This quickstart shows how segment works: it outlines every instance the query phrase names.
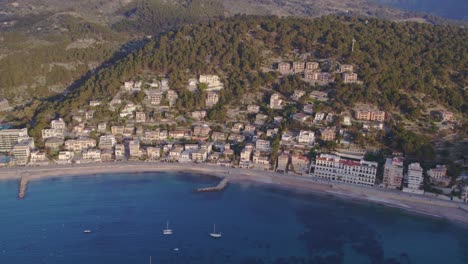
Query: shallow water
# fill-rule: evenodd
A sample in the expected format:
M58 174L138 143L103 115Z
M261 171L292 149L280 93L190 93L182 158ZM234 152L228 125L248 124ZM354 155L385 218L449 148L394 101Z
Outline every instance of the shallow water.
M0 263L148 263L151 255L153 263L468 263L468 229L444 221L411 214L396 209L345 201L331 197L299 193L263 186L253 186L232 184L222 193L195 193L194 189L215 184L218 180L214 178L169 173L153 174L128 174L73 177L30 182L26 200L17 200L17 181L0 181ZM164 227L166 220L170 220L174 235L164 237L161 231ZM214 222L223 236L220 240L209 237ZM92 229L92 234L83 234L84 229Z

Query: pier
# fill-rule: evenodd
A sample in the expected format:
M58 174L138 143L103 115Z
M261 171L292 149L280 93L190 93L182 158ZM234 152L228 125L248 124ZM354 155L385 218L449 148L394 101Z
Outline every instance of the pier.
M229 182L229 180L227 176L226 178L224 178L215 186L210 187L202 188L197 189L197 192L209 192L220 191L226 188Z
M24 176L22 176L19 183L19 187L18 198L20 199L24 199L26 194L27 186L29 182L29 181L28 177Z

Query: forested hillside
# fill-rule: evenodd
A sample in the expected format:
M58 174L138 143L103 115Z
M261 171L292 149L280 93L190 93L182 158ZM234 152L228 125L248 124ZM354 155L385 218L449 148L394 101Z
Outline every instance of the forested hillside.
M25 124L34 119L35 130L39 131L54 116L67 116L86 105L91 100L100 99L108 103L120 88L123 82L132 78L143 71L150 71L170 78L170 87L179 92L178 111L189 111L203 107L203 93L191 93L185 89L188 78L204 73L211 73L221 75L226 88L221 92L220 103L207 114L211 120L223 121L227 107L236 105L243 95L266 89L274 89L287 95L299 87L309 90L329 90L332 98L330 107L338 112L348 109L358 103L371 103L386 111L395 113L394 118L404 118L416 123L422 120L427 124L427 118L421 116L429 102L441 105L466 117L468 108L467 79L468 33L466 29L448 26L435 26L413 23L396 23L375 19L329 16L312 20L304 19L282 19L274 17L241 16L224 20L183 27L177 31L171 32L151 41L138 51L110 66L99 71L73 92L69 94L60 102L54 101L38 102L26 108L22 116L18 116ZM364 81L364 85L346 84L339 81L326 87L310 87L297 80L278 79L277 72L265 72L260 69L271 65L269 59L273 57L291 58L306 51L317 60L327 59L356 65L359 78ZM425 149L429 141L412 132L404 130L401 126L394 129L395 137L390 144L399 144L409 152L428 153ZM357 40L354 52L350 48L353 37ZM286 108L291 114L295 109Z
M390 19L407 19L415 15L377 5L370 0L350 1L323 0L319 1L306 1L286 0L282 1L204 0L125 0L117 1L105 0L97 1L83 0L71 1L45 0L23 0L19 1L8 1L0 4L0 44L0 97L8 99L11 105L23 104L32 100L62 93L64 90L75 87L78 81L83 78L97 67L102 67L107 60L115 60L115 56L133 50L145 35L155 35L175 29L180 26L209 21L240 13L271 15L271 14L307 17L349 12L348 14L383 17Z
M124 12L125 18L112 26L118 31L125 31L136 32L148 34L156 34L164 30L170 29L183 24L193 23L216 18L223 15L224 9L222 3L218 0L198 0L184 1L176 0L172 1L151 0L147 1L136 1L126 7Z
M361 87L337 83L334 87L336 106L349 105L359 101L375 101L386 110L396 107L416 117L420 108L416 95L431 97L452 109L467 113L467 95L464 88L467 84L468 33L466 29L448 26L436 26L414 23L396 23L374 19L369 20L350 17L338 17L330 16L312 20L252 17L243 16L194 26L186 26L150 42L142 49L114 65L101 71L93 77L73 95L75 105L84 104L91 96L105 98L113 95L125 79L144 69L150 69L162 74L168 74L175 89L182 89L187 73L194 74L219 71L226 79L229 84L226 90L235 95L250 91L268 80L259 70L264 57L258 57L266 50L275 52L270 56L286 56L296 49L299 53L306 52L313 52L317 59L334 58L343 62L358 65L358 74L365 84ZM353 38L357 39L355 51L351 53L350 46ZM261 81L258 86L254 80L258 75ZM66 100L61 106L65 108L69 107ZM206 62L206 57L210 57L210 63Z

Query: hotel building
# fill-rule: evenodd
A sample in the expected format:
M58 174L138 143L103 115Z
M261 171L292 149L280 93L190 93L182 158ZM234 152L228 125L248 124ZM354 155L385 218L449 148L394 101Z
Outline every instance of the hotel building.
M312 176L332 181L370 186L374 186L377 172L378 163L363 160L357 161L342 158L338 156L327 154L321 154L316 159L312 166Z

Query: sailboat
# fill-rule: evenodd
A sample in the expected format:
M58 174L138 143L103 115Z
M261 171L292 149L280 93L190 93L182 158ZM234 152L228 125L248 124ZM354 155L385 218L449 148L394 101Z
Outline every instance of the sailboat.
M163 229L163 234L166 235L171 235L173 234L173 230L169 228L169 223L167 220L166 225L166 229Z
M216 228L214 223L213 230L212 234L211 232L210 235L211 237L216 238L221 238L222 234L220 233L216 233Z

